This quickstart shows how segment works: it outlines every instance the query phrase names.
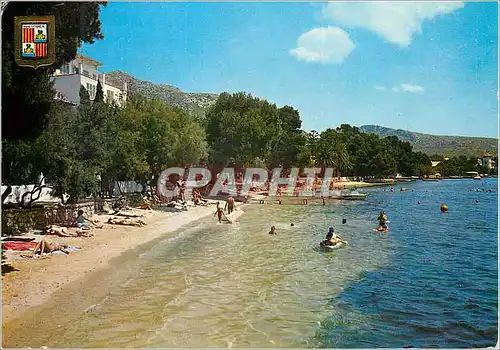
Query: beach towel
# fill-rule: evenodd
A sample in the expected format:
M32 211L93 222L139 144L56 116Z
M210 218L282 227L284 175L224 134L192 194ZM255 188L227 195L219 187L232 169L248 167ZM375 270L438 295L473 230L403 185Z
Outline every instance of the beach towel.
M2 248L6 250L10 250L25 251L32 249L34 249L37 244L37 242L4 242L6 243L2 243Z
M72 252L77 250L81 250L81 248L79 247L72 246L68 246L65 250L68 252Z

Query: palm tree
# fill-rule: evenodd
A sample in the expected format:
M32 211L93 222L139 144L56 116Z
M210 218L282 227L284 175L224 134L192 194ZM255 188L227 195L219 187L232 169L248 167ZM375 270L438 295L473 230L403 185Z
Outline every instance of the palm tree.
M328 129L324 132L323 132L316 143L315 152L315 159L322 168L322 170L328 167L332 167L335 169L337 177L340 177L341 171L350 169L352 168L352 164L346 144L342 141L337 133L332 129Z

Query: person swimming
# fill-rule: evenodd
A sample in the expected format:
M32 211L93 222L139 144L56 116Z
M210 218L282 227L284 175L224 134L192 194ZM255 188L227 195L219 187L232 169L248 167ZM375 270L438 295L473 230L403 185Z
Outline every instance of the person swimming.
M269 234L274 235L276 235L277 234L275 228L275 226L272 226L269 232Z
M348 243L344 240L339 236L334 233L334 228L332 227L330 227L325 240L320 243L320 245L325 246L334 246L339 243Z
M294 223L291 223L290 226L293 227L295 226Z

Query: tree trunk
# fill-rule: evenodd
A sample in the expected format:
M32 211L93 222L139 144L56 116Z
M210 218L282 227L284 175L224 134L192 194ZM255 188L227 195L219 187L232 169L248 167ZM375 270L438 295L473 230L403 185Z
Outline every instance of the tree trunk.
M45 185L42 185L35 190L35 189L32 191L30 200L27 205L29 207L31 206L33 202L39 199L42 193L42 189L46 187ZM33 195L36 193L38 193L35 199L34 197L33 199Z
M7 184L7 188L6 189L2 194L2 205L6 199L12 192L12 188L11 184Z

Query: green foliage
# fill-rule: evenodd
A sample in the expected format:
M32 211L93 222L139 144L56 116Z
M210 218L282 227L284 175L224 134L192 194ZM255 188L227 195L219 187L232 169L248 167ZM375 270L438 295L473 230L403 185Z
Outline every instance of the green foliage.
M152 178L157 177L163 169L174 166L186 166L199 163L208 157L208 146L203 126L193 118L180 109L172 108L162 101L156 100L148 100L137 96L131 98L124 109L120 110L119 115L120 145L114 148L119 150L114 161L120 164L130 164L126 172L124 167L119 174L121 178L133 179L145 184Z
M80 87L79 93L80 103L81 106L90 106L91 103L90 98L89 92L87 90L82 84Z
M321 168L334 167L337 175L372 176L392 176L398 173L409 176L431 174L430 159L425 154L413 152L411 143L401 141L395 136L381 138L376 135L363 133L357 128L344 124L335 129L328 129L320 133L313 131L306 133L300 129L301 123L299 112L288 106L277 109L275 105L243 93L231 94L223 93L208 112L204 124L207 131L207 139L211 148L210 161L222 165L244 165L265 162L268 167L282 166L287 167L295 166L306 167L316 166Z
M223 93L209 110L206 117L205 123L207 138L211 148L210 161L214 163L225 166L230 165L238 166L251 163L258 159L269 165L291 165L296 162L301 147L305 146L305 138L300 128L301 123L299 113L291 107L287 106L278 109L275 105L243 93L231 94Z
M443 176L464 176L467 172L471 171L475 171L484 174L488 174L489 170L483 167L478 161L477 157L472 157L468 158L464 156L454 157L441 161L435 169Z
M97 85L96 89L96 93L94 101L94 103L100 103L104 102L104 93L102 85L99 79Z

